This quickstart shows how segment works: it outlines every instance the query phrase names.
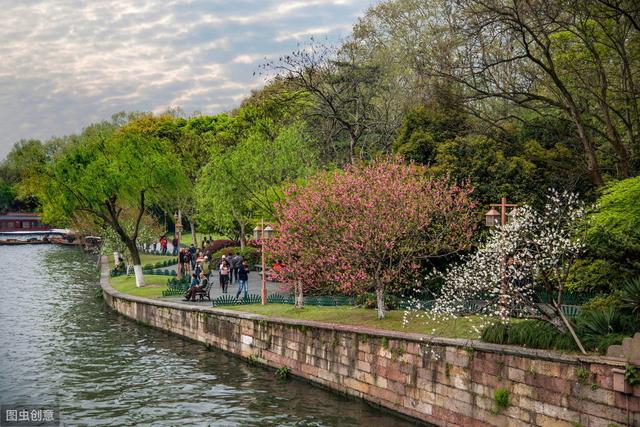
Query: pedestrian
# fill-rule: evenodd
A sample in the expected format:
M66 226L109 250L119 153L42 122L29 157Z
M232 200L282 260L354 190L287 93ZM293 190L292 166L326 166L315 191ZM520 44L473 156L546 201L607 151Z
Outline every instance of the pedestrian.
M233 269L233 274L232 276L235 284L239 281L238 276L239 270L243 262L243 258L238 251L234 255L231 260L231 264Z
M179 244L179 240L176 234L172 240L172 250L173 256L177 256L178 255L179 247L178 249Z
M238 299L241 293L244 292L244 299L248 299L248 281L249 267L247 261L242 261L238 270L238 289L236 299Z
M202 272L204 273L208 280L210 280L210 263L208 259L208 256L204 256L204 259L202 263Z
M195 268L196 256L197 249L193 243L192 242L189 249L191 265L192 270Z
M191 272L191 253L185 248L183 248L180 252L184 254L184 258L183 270L190 274Z
M228 287L229 284L230 266L229 262L225 259L224 258L221 262L219 269L220 269L220 285L222 289L222 293L226 295Z
M162 255L166 255L167 252L168 240L166 236L167 235L163 235L162 237L161 235L160 242Z

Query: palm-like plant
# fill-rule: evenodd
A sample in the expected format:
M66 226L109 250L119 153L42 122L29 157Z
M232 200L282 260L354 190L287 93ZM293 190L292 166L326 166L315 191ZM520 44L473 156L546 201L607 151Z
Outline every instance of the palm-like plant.
M632 311L636 316L640 317L640 277L636 277L633 279L629 280L622 286L621 291L621 296L620 298L624 306L632 310Z

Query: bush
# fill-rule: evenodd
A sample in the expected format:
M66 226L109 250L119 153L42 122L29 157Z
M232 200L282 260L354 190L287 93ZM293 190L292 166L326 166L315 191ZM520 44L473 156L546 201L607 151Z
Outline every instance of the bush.
M220 240L215 240L210 243L205 250L205 253L210 256L214 253L224 248L238 245L238 242L232 240L224 239L218 239Z
M602 309L584 309L576 319L575 331L584 346L588 350L604 354L610 345L620 344L625 336L629 336L640 329L640 325L633 316L623 314L613 306ZM563 350L578 350L569 332L563 333L549 323L538 320L524 320L510 323L499 323L486 327L482 332L481 337L482 341L498 344L504 344L519 345L532 348Z
M628 281L621 287L620 294L620 301L624 307L631 310L633 314L640 317L640 277L636 277Z
M570 334L561 332L550 323L538 320L525 320L509 323L498 323L488 326L482 331L481 340L489 343L502 344L519 345L531 348L566 350L576 350L577 348Z
M227 256L233 253L239 253L243 258L249 265L251 267L256 264L260 263L260 255L259 251L255 248L247 246L246 245L243 251L239 246L229 246L221 249L211 254L211 260L219 260L223 255Z

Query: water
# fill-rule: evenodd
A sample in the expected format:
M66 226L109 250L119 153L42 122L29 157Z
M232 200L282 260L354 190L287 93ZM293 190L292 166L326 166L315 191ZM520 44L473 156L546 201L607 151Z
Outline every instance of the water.
M47 245L33 246L0 247L0 263L3 273L0 279L0 404L60 405L63 425L226 425L339 426L410 426L408 422L371 407L360 401L348 399L298 380L277 381L271 370L250 365L237 358L217 350L208 351L201 345L127 320L110 310L96 295L98 284L95 262L90 260L79 250Z

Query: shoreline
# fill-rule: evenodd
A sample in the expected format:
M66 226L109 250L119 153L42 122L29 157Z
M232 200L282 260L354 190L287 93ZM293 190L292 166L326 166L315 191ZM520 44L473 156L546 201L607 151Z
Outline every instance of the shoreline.
M574 425L577 421L587 425L629 424L640 423L640 393L631 396L613 391L612 369L625 367L624 361L603 357L561 354L557 352L491 344L473 340L449 338L311 321L269 317L256 314L147 298L121 293L110 286L106 257L101 257L100 283L105 300L110 307L125 316L137 321L223 350L241 357L277 369L287 365L292 375L337 392L362 399L374 405L417 420L441 426L464 425L550 425ZM493 394L499 388L507 389L511 396L511 405L498 412L493 409ZM577 374L578 369L586 369L594 383L576 387L581 381Z

